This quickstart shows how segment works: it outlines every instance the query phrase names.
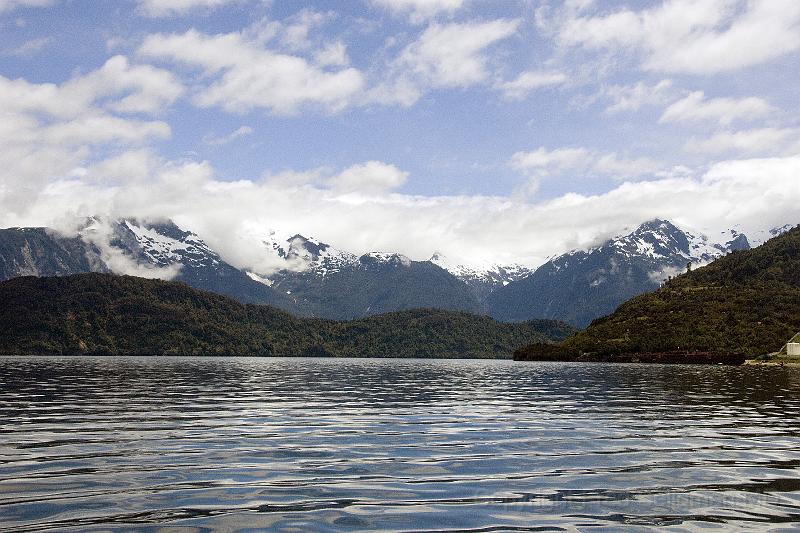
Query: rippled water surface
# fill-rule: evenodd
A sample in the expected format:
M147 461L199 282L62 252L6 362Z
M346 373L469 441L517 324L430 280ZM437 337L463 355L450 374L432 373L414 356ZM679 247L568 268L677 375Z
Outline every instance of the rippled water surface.
M663 530L765 529L800 530L800 371L781 368L684 367L534 363L499 361L87 358L0 358L0 531L244 531L271 530L298 531L462 531L591 531L640 530L659 525Z

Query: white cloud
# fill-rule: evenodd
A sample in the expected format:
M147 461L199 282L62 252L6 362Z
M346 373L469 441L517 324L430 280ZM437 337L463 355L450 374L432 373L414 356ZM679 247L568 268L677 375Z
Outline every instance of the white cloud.
M641 82L630 85L615 85L604 89L603 94L613 102L604 110L609 114L632 111L637 111L645 106L658 105L665 103L669 100L673 91L673 81L666 79L651 85Z
M460 9L464 5L464 0L371 0L375 5L389 10L394 13L409 16L412 22L418 23L441 14L451 14Z
M690 152L713 154L722 154L732 152L748 155L790 154L800 152L800 129L792 128L774 128L769 127L745 130L720 132L707 139L693 139L686 143L685 149Z
M41 127L38 132L42 140L48 144L64 146L73 146L87 144L102 144L114 142L127 143L140 143L152 139L165 139L170 137L171 131L169 125L161 121L142 121L117 117L102 113L90 113L71 120Z
M562 171L579 169L588 167L592 158L589 149L579 147L575 148L560 148L551 150L541 147L533 151L516 153L512 156L511 165L518 170L539 175L546 175Z
M486 50L494 44L513 35L520 24L519 20L500 19L487 22L432 24L427 27L418 39L406 46L391 64L388 79L372 91L370 99L383 103L399 103L403 105L412 105L430 88L462 88L485 82L490 75Z
M0 13L12 10L21 7L45 7L53 4L55 0L0 0Z
M373 160L350 166L338 172L328 167L319 167L303 171L287 170L276 173L265 173L262 179L262 183L278 188L290 188L311 186L323 190L329 190L339 194L348 196L352 202L363 196L370 197L387 193L404 185L409 174L393 165Z
M347 53L346 45L340 41L336 41L328 44L314 55L315 62L321 67L332 66L347 66L349 63L349 59Z
M332 14L320 12L308 9L304 9L274 27L280 34L280 41L288 50L297 51L302 51L310 49L313 45L310 36L311 32L323 25L332 18Z
M567 81L567 76L559 72L533 71L522 72L516 79L510 81L497 83L496 87L503 92L506 97L510 99L521 99L525 97L532 91L536 89L563 84Z
M107 219L101 218L94 223L88 230L82 233L85 239L93 244L98 250L103 261L113 273L124 275L128 275L151 279L162 279L169 280L179 275L182 265L178 264L160 267L138 262L135 258L127 254L120 248L110 245L114 237L113 230Z
M176 100L183 93L183 86L170 72L147 65L131 65L123 55L110 58L101 68L81 76L77 76L60 86L48 83L32 84L23 79L11 80L0 76L0 102L4 111L42 113L61 118L74 117L98 105L121 113L155 113Z
M698 74L707 74L734 70L762 63L800 49L800 4L794 0L667 0L657 6L637 11L622 9L608 14L576 15L574 11L567 11L558 31L559 42L566 46L577 46L592 50L611 50L623 53L637 51L641 53L643 67L653 71Z
M239 1L240 0L139 0L139 9L142 14L151 17L166 17L184 15L195 9L211 9L220 7L224 5Z
M302 57L276 52L267 48L258 40L245 32L213 35L205 35L193 29L181 34L157 34L148 36L138 51L140 55L168 60L202 69L202 76L197 80L206 84L195 97L195 103L202 107L220 107L228 111L243 113L260 107L276 114L287 115L296 113L302 106L315 105L332 112L339 111L350 105L363 88L364 80L362 73L354 68L327 70L314 65Z
M85 76L73 80L67 90L94 95L114 97L124 94L121 99L108 103L107 106L112 110L124 113L156 113L172 103L183 94L184 88L178 79L171 72L146 65L130 65L128 59L123 56L116 56L111 58L99 69Z
M500 197L478 196L449 196L427 197L399 194L356 195L309 184L290 185L246 180L231 183L216 181L208 164L163 165L151 171L145 187L141 182L112 185L88 179L67 179L53 182L20 213L0 210L0 225L52 224L68 212L80 216L97 213L126 216L172 218L196 231L233 264L266 273L270 265L260 244L272 228L288 236L298 232L314 236L337 247L361 253L376 249L397 251L419 260L428 258L436 249L456 261L474 264L493 261L538 264L550 255L591 245L621 230L658 216L714 234L740 223L745 231L755 231L797 221L797 204L800 200L800 156L767 159L728 161L714 165L704 174L621 183L607 193L596 195L569 194L536 203Z
M210 135L203 137L203 143L214 146L219 146L227 144L243 137L251 135L254 130L248 126L241 126L229 134L217 137L217 136Z
M89 182L102 182L108 184L132 184L137 182L142 183L155 173L161 163L149 148L139 148L137 149L130 149L109 157L86 167L80 167L73 170L72 175Z
M406 182L408 173L403 171L392 165L377 161L370 161L349 167L337 175L329 179L327 183L333 189L340 192L358 192L368 194L380 193L400 187Z
M78 75L59 85L50 83L36 84L23 79L11 80L0 76L0 107L2 115L0 122L0 181L3 190L0 196L0 210L17 212L40 194L47 184L55 180L68 178L93 161L111 156L116 152L170 137L171 129L164 121L129 117L130 111L139 114L156 113L177 98L183 88L167 72L147 66L131 66L124 57L114 57L98 69L82 75Z
M722 125L728 125L736 120L750 121L761 118L776 110L765 100L757 97L738 98L718 98L706 99L702 90L691 93L684 98L670 105L664 112L659 120L660 123L702 121L708 120L715 121Z
M463 87L484 81L488 77L487 58L483 53L489 46L514 34L521 21L515 20L497 20L483 23L457 23L442 25L435 24L428 27L417 41L408 46L401 55L399 62L408 68L415 74L427 80L435 87Z
M663 165L649 158L644 157L636 158L621 158L615 153L608 153L600 155L594 163L593 170L598 173L611 176L620 180L655 174L661 169Z
M611 176L617 179L627 179L655 173L663 166L648 158L637 158L631 159L619 157L616 153L606 153L581 147L571 147L552 149L541 147L533 151L514 153L509 164L514 168L534 178L538 178L565 173L592 175L604 175Z

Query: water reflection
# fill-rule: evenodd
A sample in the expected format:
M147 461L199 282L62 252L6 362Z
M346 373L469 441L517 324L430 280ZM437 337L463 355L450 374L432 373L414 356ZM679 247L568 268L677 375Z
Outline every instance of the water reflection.
M664 526L687 528L800 526L800 372L786 368L677 367L466 361L401 360L0 358L0 531L85 530L201 531L254 529L343 531L348 530L594 530Z

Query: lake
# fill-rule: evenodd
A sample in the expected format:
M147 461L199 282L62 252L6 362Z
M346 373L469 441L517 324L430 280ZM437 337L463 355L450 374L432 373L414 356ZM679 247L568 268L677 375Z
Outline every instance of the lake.
M0 358L0 531L178 531L514 531L637 531L660 525L667 531L770 528L787 531L800 528L800 370L786 368L535 363L475 360L184 358Z

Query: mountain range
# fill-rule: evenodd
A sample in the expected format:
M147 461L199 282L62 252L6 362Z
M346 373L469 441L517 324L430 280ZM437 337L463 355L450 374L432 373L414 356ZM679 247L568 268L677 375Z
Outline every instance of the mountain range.
M736 250L750 249L752 241L759 242L790 229L789 225L749 238L735 228L713 239L680 228L666 220L651 220L590 250L580 250L554 257L537 268L520 265L494 265L478 268L455 263L438 253L426 261L414 261L398 253L375 252L359 255L343 251L313 238L297 234L285 239L268 234L263 241L263 253L282 266L267 276L232 266L198 236L169 221L153 223L129 219L114 220L91 218L75 235L67 236L46 228L12 228L0 230L0 280L21 276L59 276L90 272L109 272L182 281L198 289L228 295L244 303L269 304L299 316L346 320L414 308L435 308L489 315L507 323L540 318L557 319L582 328L595 318L611 313L619 304L639 294L655 290L670 277L685 271L689 264L702 265Z
M685 272L690 265L699 266L736 250L750 249L750 243L745 235L733 230L721 236L723 242L713 242L707 237L680 229L669 221L656 219L643 224L630 233L613 238L590 250L575 251L553 258L537 269L531 275L500 288L490 294L487 301L490 315L502 321L519 321L535 317L559 319L579 327L584 327L595 318L611 313L623 302L639 294L655 290L670 277Z
M529 343L549 343L562 340L574 332L574 328L556 321L544 320L515 323L500 323L485 316L431 309L418 309L385 314L351 321L333 321L314 318L299 318L271 306L242 304L231 298L195 289L183 283L109 274L89 273L54 277L19 277L0 283L0 354L25 355L55 354L63 355L224 355L269 356L400 357L508 357L518 346Z
M628 355L686 352L736 353L756 357L778 352L800 329L800 226L782 234L753 249L733 252L704 267L671 279L655 292L640 295L624 303L612 314L596 319L586 328L558 345L534 345L520 350L515 356L520 359L595 360L626 360Z

